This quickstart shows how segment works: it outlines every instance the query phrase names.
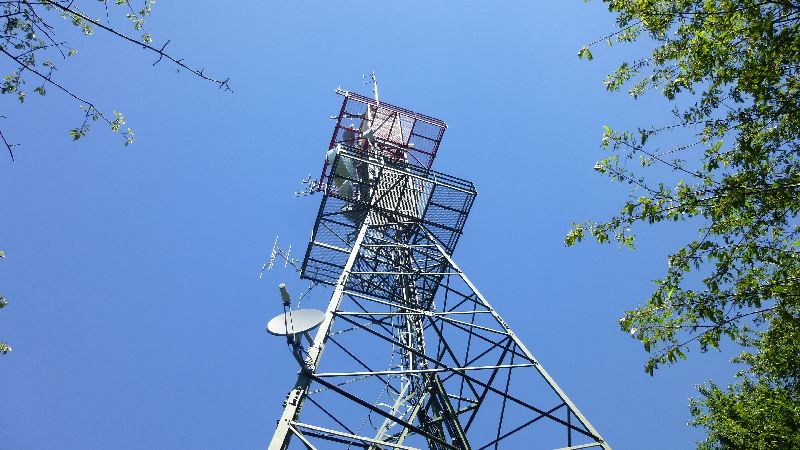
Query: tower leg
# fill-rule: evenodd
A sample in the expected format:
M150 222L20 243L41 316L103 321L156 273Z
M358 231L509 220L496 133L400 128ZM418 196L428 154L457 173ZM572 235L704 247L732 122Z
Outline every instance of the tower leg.
M611 447L600 437L601 436L556 382L553 378L536 359L532 353L501 317L459 267L434 235L422 225L429 239L446 259L449 265L470 289L475 295L480 303L487 309L497 322L505 331L507 335L533 364L541 376L563 401L567 406L569 410L567 414L568 419L573 415L590 433L598 438L598 442L595 446L599 446L605 450L611 450ZM571 441L571 428L568 428L570 439Z
M306 365L300 372L294 387L288 394L281 417L278 422L276 429L268 448L270 450L285 450L288 446L293 433L291 424L297 418L302 407L310 384L312 379L308 373L315 370L319 363L334 319L334 312L338 309L343 297L346 283L352 269L368 228L368 221L364 222L359 231L354 244L341 275L332 295L325 314L325 318L316 333L313 345L309 348L308 355L305 361Z
M286 450L292 442L308 448L361 448L367 450L417 450L421 448L444 450L531 448L552 450L611 449L580 411L453 260L444 245L422 224L375 222L368 219L358 229L350 251L294 388L289 394L269 449ZM326 344L342 358L332 360L332 366L344 366L345 371L319 371L320 363ZM512 373L530 374L534 377L512 386ZM303 415L306 420L300 421L300 413L305 404L308 409ZM353 361L360 367L353 371Z

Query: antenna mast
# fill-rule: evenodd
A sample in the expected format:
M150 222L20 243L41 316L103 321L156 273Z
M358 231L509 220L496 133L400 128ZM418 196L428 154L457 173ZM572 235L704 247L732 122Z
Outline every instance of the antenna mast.
M376 105L380 105L379 95L378 88L378 83L375 71L373 69L371 76L371 78L373 86L373 91Z

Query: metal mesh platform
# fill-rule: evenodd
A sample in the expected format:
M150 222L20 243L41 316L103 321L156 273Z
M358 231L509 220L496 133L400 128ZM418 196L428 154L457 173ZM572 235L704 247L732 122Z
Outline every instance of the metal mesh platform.
M430 170L447 125L441 120L400 107L347 91L337 90L337 93L344 97L329 148L332 148L339 144L362 150L366 149L370 143L372 148L379 147L383 157L408 163L422 169L426 172ZM325 163L319 184L323 187L328 170L329 162Z
M428 170L412 164L400 162L374 153L366 153L352 147L343 147L326 174L327 183L324 188L324 194L301 270L301 277L326 284L335 284L344 266L358 231L367 219L372 227L381 227L384 236L387 228L396 228L399 232L411 224L423 225L452 253L461 235L467 217L477 194L473 183L446 174ZM379 242L373 242L374 250L360 254L358 264L375 268L384 265L390 267L393 263L379 252ZM427 266L437 262L419 262ZM367 283L362 290L370 291Z

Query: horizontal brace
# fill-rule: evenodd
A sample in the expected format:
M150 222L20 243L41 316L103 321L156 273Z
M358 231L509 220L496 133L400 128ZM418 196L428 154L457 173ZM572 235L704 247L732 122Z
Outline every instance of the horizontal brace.
M413 447L381 441L366 437L342 432L325 428L299 422L291 422L294 427L311 430L321 433L331 434L336 436L348 438L377 445L404 450L420 450L419 448Z
M475 404L479 403L477 400L465 397L452 394L448 394L448 397L456 400L470 403Z
M458 275L458 273L450 272L424 272L420 271L410 272L404 272L382 271L353 271L350 275L362 275L360 274L369 275L422 275L437 276L454 275Z
M437 248L431 244L408 244L398 243L396 244L362 244L362 247L390 247L411 248Z
M321 373L316 373L315 376L320 377L344 377L390 375L406 375L427 373L450 372L455 372L457 373L465 371L507 369L531 367L535 367L535 364L527 363L523 364L511 364L483 366L455 367L405 370L397 371L390 370L386 371L360 372L343 372Z
M326 434L319 432L311 430L305 430L305 434L308 436L316 439L320 439L339 444L346 445L348 450L352 448L357 448L365 450L370 450L370 444L365 443L329 434Z
M314 241L313 245L329 249L340 252L349 254L351 250L339 247L321 242L317 241Z
M418 316L433 315L433 313L417 312L359 312L336 312L337 315L344 316Z
M423 311L411 312L357 312L359 311L351 312L346 312L340 311L335 313L339 315L366 316L409 316L413 315L434 316L462 315L467 314L467 315L476 314L491 314L491 311L469 311L447 312L427 312ZM402 307L405 309L414 309L412 308L408 308Z
M490 328L459 320L448 318L440 315L440 320L453 324L457 323L466 327L478 329L488 332L497 334L505 336L509 336L511 334L507 331L503 331Z
M560 448L555 450L576 450L595 447L603 447L604 442L596 442L594 443L590 443L581 445L566 447Z
M417 310L398 303L388 301L375 297L349 290L345 290L345 294L357 298L391 307L400 308L415 312L422 312L424 311Z

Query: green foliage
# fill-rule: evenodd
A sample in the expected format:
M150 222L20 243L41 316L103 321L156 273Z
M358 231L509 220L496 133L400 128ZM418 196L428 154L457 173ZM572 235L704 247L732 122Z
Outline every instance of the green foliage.
M48 0L41 2L3 2L0 6L0 23L4 32L0 39L0 52L10 59L15 69L4 76L0 85L0 93L13 95L23 104L28 94L24 89L29 77L36 77L44 83L32 90L41 96L47 95L46 83L57 87L83 104L86 113L82 125L68 131L73 140L85 137L89 130L88 121L101 119L107 122L112 131L121 134L126 146L133 142L133 131L119 127L125 120L120 121L121 116L107 117L98 110L91 102L84 100L53 80L58 67L51 60L59 58L64 59L77 55L77 50L68 46L60 37L67 31L51 20L54 13L71 26L77 28L81 34L88 36L93 35L98 22L87 18L88 12L81 10L79 6L73 2L67 1ZM152 42L152 36L144 31L145 19L152 11L153 0L144 0L142 8L135 10L129 0L114 0L115 5L126 9L125 17L130 21L134 29L142 33L141 42L148 44ZM105 9L108 18L108 0L99 0L98 4Z
M757 0L603 0L617 20L619 30L597 41L624 43L642 39L642 45L653 45L646 57L622 63L605 81L607 91L626 90L634 99L656 90L672 104L673 122L626 131L605 127L601 143L608 153L594 168L614 181L631 185L631 194L618 213L607 220L574 224L564 241L572 246L588 234L600 243L615 242L633 248L636 239L630 230L634 225L684 222L697 228L697 237L678 246L668 259L665 275L656 282L654 292L644 304L627 312L620 320L621 329L639 341L650 355L644 370L651 375L657 367L684 359L691 348L704 352L721 346L726 338L760 351L737 359L753 368L726 391L712 384L700 388L704 399L694 402L695 424L709 428L709 439L704 448L799 448L797 441L775 440L787 445L767 444L784 426L797 425L797 390L790 397L786 388L755 366L761 354L797 354L796 347L789 348L785 340L771 339L769 334L799 320L800 291L800 163L798 159L800 129L800 3ZM750 429L755 447L746 445L725 430L727 419L743 430ZM771 424L753 428L757 422L772 415L777 416ZM590 59L589 45L580 50L579 56ZM748 411L759 404L761 411Z
M748 368L737 375L740 381L724 390L711 382L698 387L703 398L691 400L690 410L694 418L692 425L706 428L710 432L707 440L698 447L703 450L742 449L791 449L800 448L800 360L800 321L788 316L785 320L773 320L769 329L755 342L756 352L745 352L734 361L747 364Z

